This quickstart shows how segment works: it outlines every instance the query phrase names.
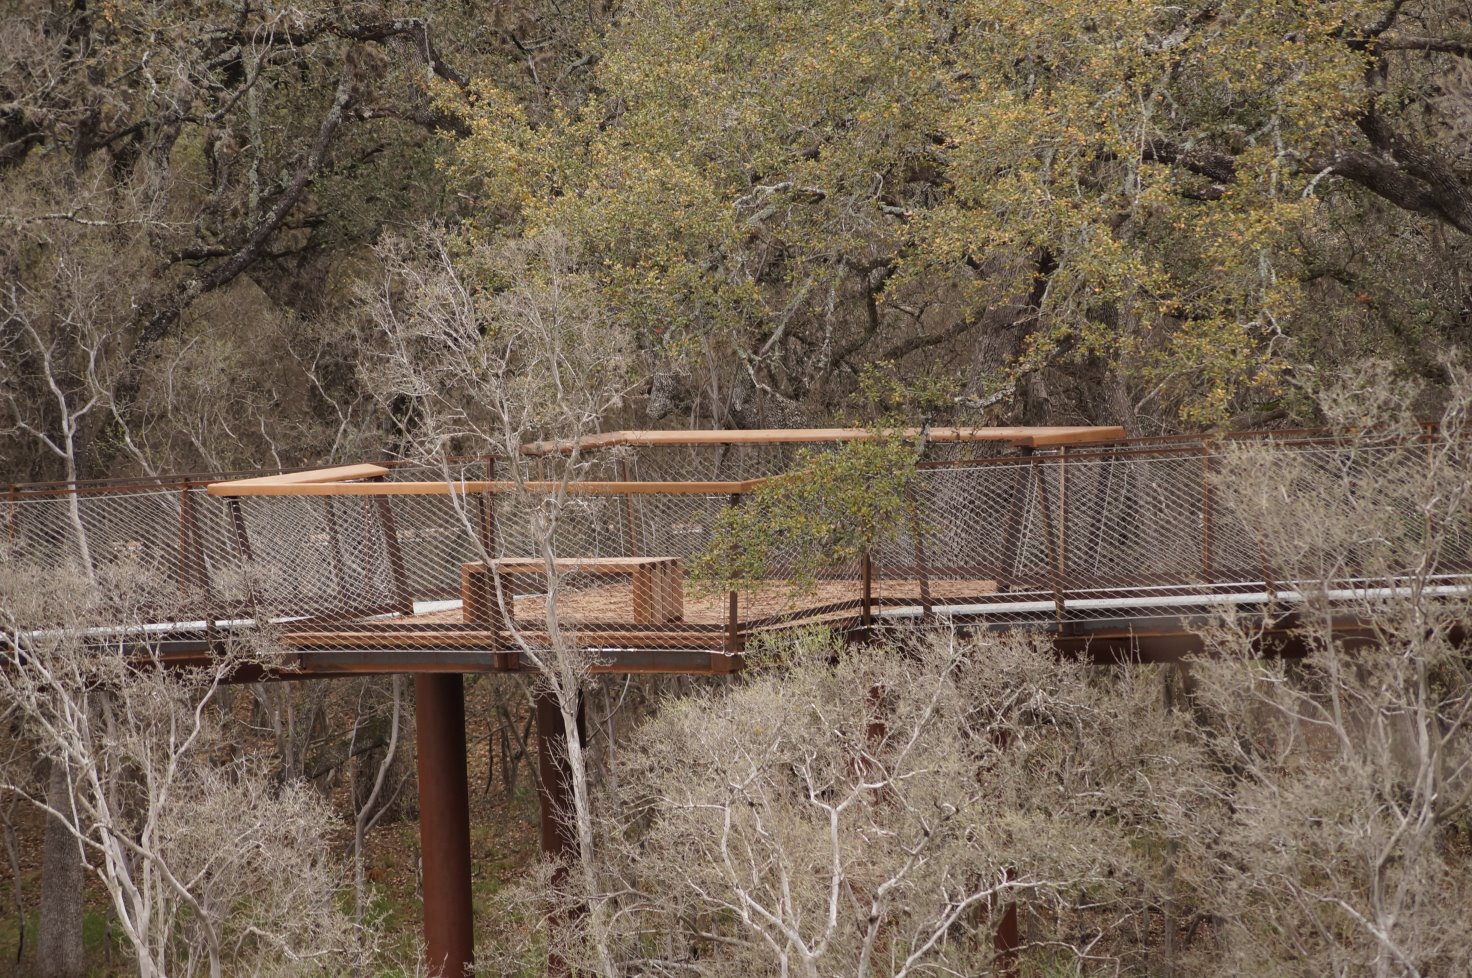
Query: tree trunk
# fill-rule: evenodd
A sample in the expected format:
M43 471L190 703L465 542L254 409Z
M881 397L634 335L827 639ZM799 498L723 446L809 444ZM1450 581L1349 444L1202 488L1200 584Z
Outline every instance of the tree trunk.
M35 975L39 978L85 978L86 966L83 942L83 867L79 843L69 830L53 816L48 816L44 831L37 949ZM70 811L68 775L64 763L52 762L47 797L47 804L59 811Z

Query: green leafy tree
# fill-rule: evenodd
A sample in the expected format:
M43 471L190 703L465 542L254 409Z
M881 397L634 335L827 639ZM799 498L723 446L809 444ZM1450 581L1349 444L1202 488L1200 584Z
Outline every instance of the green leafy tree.
M601 288L683 383L692 411L728 423L831 410L852 391L865 361L946 362L971 402L1013 398L1012 413L1032 421L1070 415L1164 426L1218 421L1276 402L1294 371L1315 362L1334 323L1355 322L1383 337L1366 308L1427 323L1410 305L1437 283L1365 292L1370 262L1344 255L1346 221L1358 245L1433 266L1463 254L1472 208L1457 130L1466 113L1457 71L1472 50L1466 12L1450 4L1393 2L1141 4L1124 0L967 0L934 4L632 1L591 48L591 81L550 109L491 83L474 86L466 111L469 133L451 159L452 176L472 188L484 235L522 235L556 226L601 275ZM1444 314L1430 328L1451 330Z
M803 452L793 469L764 483L736 505L722 511L706 548L690 562L690 575L695 585L715 591L742 589L780 581L797 590L813 589L821 571L859 559L915 518L908 490L918 459L914 442L896 434L873 440L851 442L828 452Z

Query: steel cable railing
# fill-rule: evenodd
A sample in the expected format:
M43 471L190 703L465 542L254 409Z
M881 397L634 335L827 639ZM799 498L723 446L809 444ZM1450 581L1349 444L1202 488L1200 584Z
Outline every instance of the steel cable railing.
M1302 600L1310 580L1277 563L1319 567L1311 586L1350 594L1386 579L1384 562L1362 541L1273 540L1231 497L1232 455L1221 446L1201 442L1114 446L1006 456L934 458L922 463L909 488L907 513L869 554L825 567L805 588L793 586L801 554L778 543L764 577L730 591L685 577L693 560L709 546L720 516L793 458L791 445L770 451L622 450L588 460L581 473L599 479L527 488L537 466L521 461L516 471L471 459L447 468L393 467L377 480L246 494L192 480L145 486L13 488L4 499L6 557L40 570L107 566L155 583L159 595L142 620L208 630L269 622L297 650L482 651L502 656L563 643L592 653L702 651L727 659L767 633L815 624L851 631L879 621L937 618L1001 627L1069 627L1181 622L1231 608L1255 609ZM1366 447L1306 439L1271 449L1292 468L1295 492L1358 505L1354 487L1365 483L1405 487L1424 475L1417 449L1399 444ZM1459 588L1469 568L1467 528L1450 527L1433 584ZM1420 517L1394 490L1384 494L1387 517L1409 532ZM704 482L649 480L677 474L687 464ZM523 478L494 484L488 474Z

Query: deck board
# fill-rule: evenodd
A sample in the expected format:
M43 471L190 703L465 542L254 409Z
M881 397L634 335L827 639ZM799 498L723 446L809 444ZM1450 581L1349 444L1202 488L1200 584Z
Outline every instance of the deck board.
M860 581L819 581L810 589L798 589L783 581L772 581L738 592L738 630L769 630L853 619L861 610ZM574 629L584 625L596 625L601 632L635 624L633 597L628 585L599 583L588 586L565 586L556 598L559 621ZM373 636L377 646L393 640L395 632L405 648L442 645L449 634L428 630L424 626L463 623L463 609L457 606L411 615L387 617L359 623L352 631ZM690 588L685 595L683 624L692 626L729 627L729 595ZM930 599L934 603L995 593L996 581L980 579L929 581ZM547 596L533 593L513 597L515 626L535 634L545 630ZM890 604L899 601L921 602L921 583L915 579L899 580L881 579L873 582L872 597ZM651 648L667 633L678 629L650 630Z

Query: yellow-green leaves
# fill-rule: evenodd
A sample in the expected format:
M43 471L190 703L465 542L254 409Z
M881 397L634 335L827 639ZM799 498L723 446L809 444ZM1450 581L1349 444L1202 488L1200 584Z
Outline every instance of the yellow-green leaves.
M1246 0L1170 4L1115 0L970 0L948 5L849 0L630 0L614 28L590 45L599 57L588 97L532 120L494 89L478 88L471 111L473 136L460 145L453 166L483 206L481 234L536 233L555 227L598 278L606 300L637 326L643 343L675 353L687 339L720 335L802 390L829 384L828 371L844 368L849 391L864 360L907 348L907 338L973 322L1012 331L1011 363L955 358L948 365L958 380L1100 357L1189 422L1219 422L1240 398L1271 388L1289 353L1285 329L1302 307L1300 242L1319 205L1305 163L1355 138L1354 115L1364 107L1366 56L1345 42L1347 26L1366 22L1373 5ZM979 326L954 333L991 352Z
M827 453L805 453L791 471L768 481L737 505L723 511L707 548L689 564L692 581L713 591L734 590L779 581L798 590L812 588L823 570L855 560L898 532L912 514L906 490L915 472L916 446L898 435L869 441L852 442Z

